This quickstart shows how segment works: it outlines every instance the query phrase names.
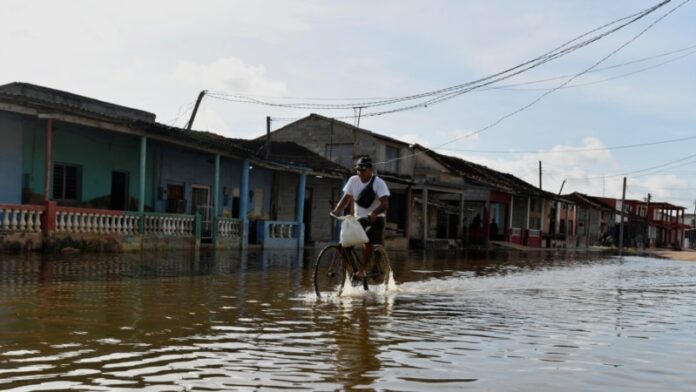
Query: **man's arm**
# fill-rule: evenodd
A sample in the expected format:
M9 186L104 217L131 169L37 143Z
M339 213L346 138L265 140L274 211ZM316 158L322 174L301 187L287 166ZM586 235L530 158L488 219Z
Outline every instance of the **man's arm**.
M389 203L389 198L388 196L384 196L380 198L379 199L380 203L378 207L373 210L368 216L370 222L374 222L376 219L377 215L387 211Z
M333 214L338 216L342 210L343 211L348 205L351 205L353 201L353 197L349 194L345 193L341 199L339 201L336 206L331 212Z

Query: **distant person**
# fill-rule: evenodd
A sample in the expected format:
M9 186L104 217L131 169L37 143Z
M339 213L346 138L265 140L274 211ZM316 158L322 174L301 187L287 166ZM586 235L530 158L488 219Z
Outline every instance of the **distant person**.
M473 228L480 228L481 226L482 220L479 212L474 218L472 221L471 226Z
M490 237L488 237L492 240L497 240L498 236L498 226L494 218L492 221L489 227L490 229Z

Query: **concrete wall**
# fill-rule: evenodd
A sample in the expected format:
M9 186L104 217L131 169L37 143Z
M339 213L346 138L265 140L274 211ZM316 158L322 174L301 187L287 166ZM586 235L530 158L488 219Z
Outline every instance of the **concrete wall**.
M334 225L334 221L328 214L338 201L338 198L341 186L341 180L325 179L320 179L312 176L307 178L307 188L311 189L312 197L312 202L310 214L311 227L310 229L311 237L305 240L315 242L327 242L332 241L332 237Z
M133 136L59 122L55 122L53 130L53 163L77 164L81 169L80 201L74 205L97 208L109 208L112 171L128 172L129 182L130 210L137 210L137 200L139 196L140 138ZM28 202L32 202L43 194L44 178L44 154L46 121L32 118L23 118L23 155L22 172L26 179L25 185L30 196ZM154 165L153 154L148 154L146 177L146 184L152 184ZM147 209L153 208L152 186L146 186L145 204ZM49 194L52 197L52 188Z
M272 215L272 193L274 182L274 171L268 169L254 166L249 174L249 189L253 194L249 200L249 210L248 217L252 219L277 220Z
M168 184L182 185L184 189L184 198L186 202L186 213L192 213L191 198L193 185L209 187L209 206L213 204L213 190L215 170L215 158L213 154L196 151L188 148L160 143L151 148L151 153L155 156L156 188L156 212L165 212L167 196L166 191ZM241 173L241 161L221 157L220 170L219 208L218 215L231 216L232 210L233 198L239 196Z
M15 114L0 112L0 203L13 204L17 204L21 203L22 174L22 129L20 116Z
M411 153L407 144L376 137L370 133L358 131L353 127L340 121L334 121L332 128L330 119L318 117L309 117L273 132L272 136L273 140L295 142L326 158L331 159L326 153L326 144L355 144L355 155L370 155L374 162L383 162L386 157L386 146L389 145L398 148L400 157L408 157ZM409 157L399 160L398 174L413 175L413 159ZM376 165L377 173L384 169L382 165Z
M276 199L274 200L277 210L277 215L274 220L285 221L295 221L297 216L295 216L297 193L297 186L299 182L299 174L293 173L281 173L277 172L275 183L277 187L275 194Z

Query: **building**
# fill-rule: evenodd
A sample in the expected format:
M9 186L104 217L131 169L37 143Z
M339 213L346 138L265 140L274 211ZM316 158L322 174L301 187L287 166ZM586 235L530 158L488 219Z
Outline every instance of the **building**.
M338 166L306 150L302 152L304 165L282 155L264 159L254 148L253 142L227 138L212 133L187 130L156 123L154 114L66 92L24 83L12 83L0 87L0 130L3 140L0 155L0 189L0 242L4 248L58 248L72 247L127 251L145 248L191 248L208 241L218 247L246 247L250 239L265 247L298 247L304 244L305 183L310 175L315 181L336 181L345 175Z

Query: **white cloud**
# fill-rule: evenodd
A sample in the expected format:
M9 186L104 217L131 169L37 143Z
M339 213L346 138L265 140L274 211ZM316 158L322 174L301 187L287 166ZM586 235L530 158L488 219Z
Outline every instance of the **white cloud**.
M217 60L207 64L199 64L189 61L181 61L176 64L175 78L195 88L226 91L235 94L278 95L287 94L287 87L284 83L269 80L266 76L266 68L262 65L246 65L242 60L232 57Z

